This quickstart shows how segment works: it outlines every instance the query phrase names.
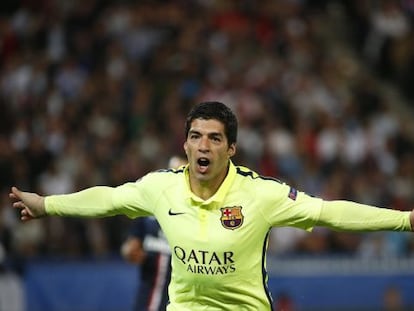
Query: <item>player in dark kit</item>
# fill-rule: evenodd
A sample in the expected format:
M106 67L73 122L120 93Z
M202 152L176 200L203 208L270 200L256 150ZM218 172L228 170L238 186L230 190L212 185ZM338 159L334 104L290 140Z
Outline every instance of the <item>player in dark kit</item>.
M140 265L140 275L134 308L133 311L165 311L168 303L168 286L171 275L171 267L170 262L171 256L171 252L165 237L155 217L149 217L147 218L137 218L132 224L129 235L121 247L121 254L128 262ZM186 164L186 160L178 156L173 156L169 159L168 168L177 168Z
M165 311L168 303L168 287L171 271L170 258L171 254L168 245L156 219L153 217L137 218L131 227L130 234L121 247L121 252L124 258L129 262L140 265L140 275L134 310L135 311Z

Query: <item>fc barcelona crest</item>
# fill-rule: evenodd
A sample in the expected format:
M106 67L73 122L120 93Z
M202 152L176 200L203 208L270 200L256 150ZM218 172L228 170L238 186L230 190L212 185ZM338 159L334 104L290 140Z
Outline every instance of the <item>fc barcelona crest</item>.
M224 228L233 230L239 228L243 223L244 217L242 213L242 207L240 206L234 206L232 207L225 207L220 209L221 211L221 217L220 219L222 224Z

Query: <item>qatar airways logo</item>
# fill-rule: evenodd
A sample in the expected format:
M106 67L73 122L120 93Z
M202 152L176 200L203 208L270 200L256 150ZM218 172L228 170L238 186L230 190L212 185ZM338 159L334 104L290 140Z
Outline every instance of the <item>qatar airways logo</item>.
M215 275L222 275L230 273L235 272L236 268L235 267L234 254L232 251L216 252L215 251L195 250L194 249L187 251L181 247L175 245L174 250L174 254L186 267L187 272L198 274Z

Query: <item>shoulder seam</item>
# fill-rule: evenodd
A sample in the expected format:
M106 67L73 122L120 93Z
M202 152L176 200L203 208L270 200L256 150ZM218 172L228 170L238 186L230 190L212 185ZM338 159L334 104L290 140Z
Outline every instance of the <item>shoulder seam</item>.
M257 173L249 169L246 170L248 171L243 171L240 166L236 166L236 174L240 175L244 177L249 177L253 179L258 179L275 181L281 184L284 183L278 179L274 177L268 176L264 176Z

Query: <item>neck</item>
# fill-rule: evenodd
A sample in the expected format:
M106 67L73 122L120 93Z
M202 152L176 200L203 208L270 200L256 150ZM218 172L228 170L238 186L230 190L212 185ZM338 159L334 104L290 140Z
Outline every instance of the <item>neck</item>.
M228 171L228 170L229 169L225 170L221 174L210 180L203 181L196 178L190 173L189 176L190 187L192 192L200 198L204 200L208 200L210 198L217 192L227 175Z
M217 185L212 185L209 183L201 183L199 182L191 183L191 177L190 179L190 183L192 192L199 197L204 200L208 200L210 198L216 193L219 188L221 183Z

